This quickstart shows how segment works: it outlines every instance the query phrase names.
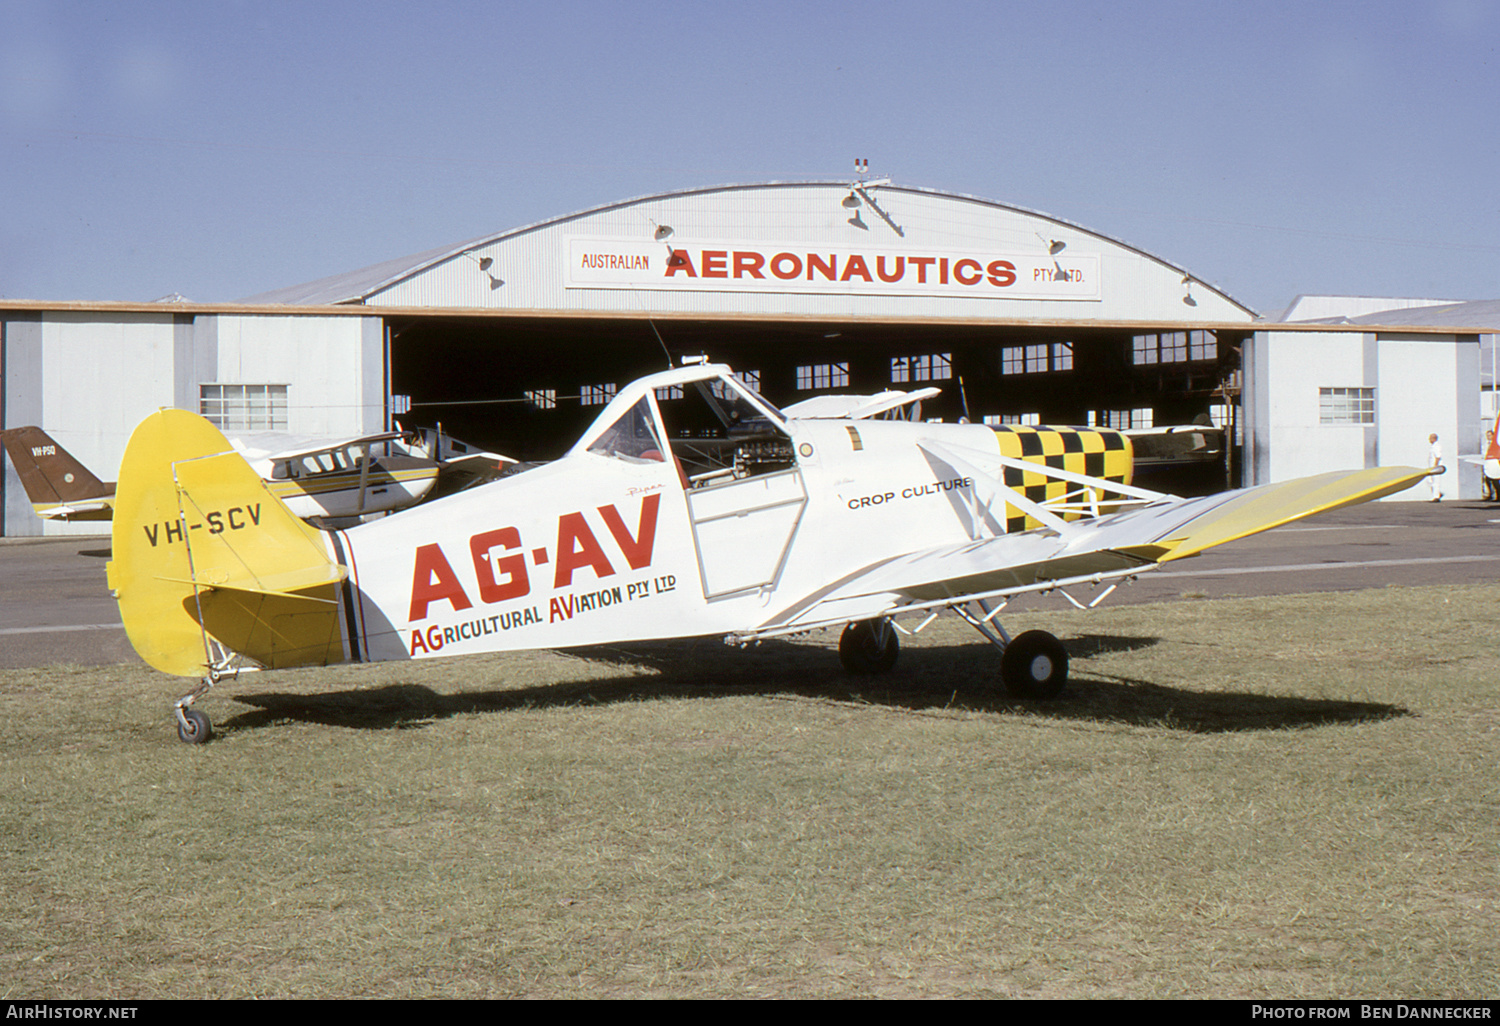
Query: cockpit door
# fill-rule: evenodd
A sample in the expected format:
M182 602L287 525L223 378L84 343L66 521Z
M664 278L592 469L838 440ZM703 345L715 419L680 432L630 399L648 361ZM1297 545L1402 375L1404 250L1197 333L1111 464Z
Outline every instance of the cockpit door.
M718 480L688 491L688 503L705 596L710 599L773 584L779 575L807 502L800 471L794 469L741 479Z

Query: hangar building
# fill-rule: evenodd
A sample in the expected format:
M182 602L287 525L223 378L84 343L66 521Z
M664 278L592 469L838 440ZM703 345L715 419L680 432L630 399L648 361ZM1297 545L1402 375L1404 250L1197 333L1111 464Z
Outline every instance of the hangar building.
M1233 440L1202 489L1278 480L1319 469L1423 461L1428 428L1474 451L1479 433L1479 330L1453 322L1435 325L1269 322L1181 267L1063 219L971 197L862 180L718 187L639 198L531 225L229 304L0 302L0 425L39 425L101 477L113 477L134 424L161 405L202 411L227 431L275 429L302 434L349 435L436 423L458 438L529 460L560 455L622 383L692 355L727 362L779 406L820 394L941 386L921 412L928 418L1149 427L1214 419ZM0 482L0 535L43 534L9 461ZM44 530L98 532L99 525L46 525Z

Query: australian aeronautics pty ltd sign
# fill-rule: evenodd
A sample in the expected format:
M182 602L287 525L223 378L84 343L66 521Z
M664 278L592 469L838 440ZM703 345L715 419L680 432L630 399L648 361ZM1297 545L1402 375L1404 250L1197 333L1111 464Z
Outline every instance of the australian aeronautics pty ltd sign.
M682 244L576 237L568 240L567 288L627 288L661 290L830 293L878 296L957 296L1004 299L1097 301L1101 299L1099 258L1090 254L1063 259L1047 255L976 251L826 247L709 241Z

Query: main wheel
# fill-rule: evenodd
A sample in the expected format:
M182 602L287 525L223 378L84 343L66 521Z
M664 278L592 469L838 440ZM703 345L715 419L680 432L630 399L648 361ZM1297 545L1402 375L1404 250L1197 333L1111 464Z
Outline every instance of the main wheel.
M1011 640L1002 654L1001 663L1002 680L1008 693L1017 698L1044 699L1055 698L1066 684L1068 670L1068 655L1066 649L1056 637L1045 631L1034 630L1025 632Z
M212 734L212 729L209 717L201 711L191 708L183 708L181 712L186 725L180 720L178 724L179 739L183 742L189 744L202 744L208 741Z
M849 624L842 632L839 643L839 653L841 662L846 671L856 674L869 675L886 672L893 667L899 654L899 641L895 631L889 622L883 621L861 621Z

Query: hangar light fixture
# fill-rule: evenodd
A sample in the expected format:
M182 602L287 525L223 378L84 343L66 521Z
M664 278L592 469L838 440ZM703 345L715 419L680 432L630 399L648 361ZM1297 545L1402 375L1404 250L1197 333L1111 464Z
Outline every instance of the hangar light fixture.
M846 209L856 209L863 205L867 205L899 236L904 237L904 231L876 201L868 190L888 184L892 181L888 177L866 182L862 181L851 184L849 193L841 202ZM868 230L868 226L862 220L858 212L847 222L856 227Z
M482 272L489 278L491 291L499 288L506 283L490 271L494 262L491 256L479 256L473 251L464 251L461 255L465 256L474 261Z
M657 225L654 234L655 241L663 241L670 237L674 231L672 227L665 225Z
M1192 278L1189 276L1183 276L1182 283L1185 288L1185 294L1182 301L1185 305L1192 306L1197 306L1196 300L1192 297L1191 292Z
M1049 255L1055 255L1061 252L1067 245L1064 241L1052 239L1048 239L1039 233L1035 233L1040 240L1047 245Z

